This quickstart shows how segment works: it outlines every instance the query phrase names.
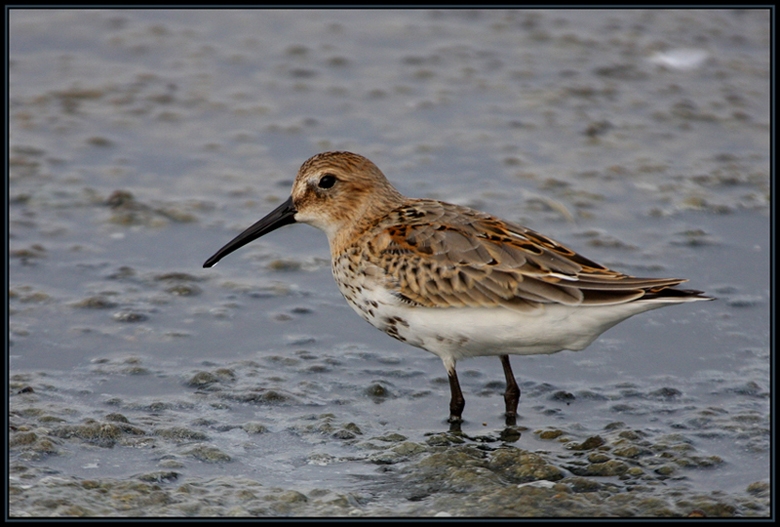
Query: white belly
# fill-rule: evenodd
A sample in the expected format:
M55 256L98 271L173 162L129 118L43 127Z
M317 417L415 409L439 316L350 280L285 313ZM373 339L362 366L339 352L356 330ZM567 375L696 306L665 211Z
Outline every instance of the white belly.
M501 307L491 308L439 308L415 307L404 304L383 287L365 283L347 288L337 280L344 296L353 309L372 325L397 339L436 354L448 365L462 358L487 355L518 354L522 355L554 353L565 349L577 351L584 348L610 327L635 314L666 305L662 303L636 302L607 306L568 306L548 303L533 313L523 313Z

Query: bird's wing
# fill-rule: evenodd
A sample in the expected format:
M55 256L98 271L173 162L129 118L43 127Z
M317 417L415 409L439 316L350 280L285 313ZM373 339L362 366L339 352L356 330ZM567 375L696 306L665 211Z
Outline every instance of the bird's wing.
M412 200L395 210L383 220L378 231L372 233L366 245L366 260L381 268L388 279L387 285L400 299L413 304L431 307L502 306L522 311L534 310L543 304L556 303L570 305L619 304L652 295L686 280L673 278L637 278L611 270L534 231L468 208L431 200Z

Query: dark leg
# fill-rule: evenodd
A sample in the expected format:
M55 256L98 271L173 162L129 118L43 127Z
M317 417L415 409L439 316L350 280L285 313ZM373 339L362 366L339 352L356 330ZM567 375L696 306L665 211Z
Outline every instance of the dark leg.
M500 355L500 359L502 364L506 380L507 386L506 390L504 394L506 413L506 425L513 426L516 424L517 408L521 392L513 374L508 355Z
M451 392L450 409L450 416L448 420L451 423L458 423L463 421L461 417L465 404L465 400L461 391L454 366L450 372L448 369L448 375Z

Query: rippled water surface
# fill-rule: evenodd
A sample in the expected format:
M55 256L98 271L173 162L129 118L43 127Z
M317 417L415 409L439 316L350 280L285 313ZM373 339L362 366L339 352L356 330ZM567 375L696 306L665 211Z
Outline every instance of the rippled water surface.
M753 516L770 515L770 312L769 20L768 11L368 10L14 10L10 12L9 308L10 514L14 516ZM302 161L319 151L352 150L371 158L404 194L470 205L543 232L607 266L635 275L683 277L718 300L647 312L612 328L583 352L512 358L522 393L517 427L504 427L501 366L494 356L464 361L457 366L466 401L462 430L450 430L445 420L450 390L439 358L384 336L353 314L332 281L326 236L307 225L286 226L203 270L204 259L283 200Z

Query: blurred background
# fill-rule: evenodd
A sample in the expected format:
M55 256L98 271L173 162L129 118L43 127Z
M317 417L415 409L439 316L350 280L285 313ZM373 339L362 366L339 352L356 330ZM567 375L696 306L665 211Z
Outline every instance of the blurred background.
M9 10L8 344L11 516L385 515L458 516L767 515L770 507L770 10L50 10ZM672 307L636 316L610 330L584 351L512 359L521 390L518 427L504 429L501 367L496 357L462 361L457 367L467 402L461 434L448 431L449 389L440 359L379 333L351 311L333 283L325 234L303 224L285 227L229 256L214 269L201 269L207 257L286 198L300 163L325 150L350 150L372 159L403 194L468 205L530 227L612 268L634 275L684 277L718 301Z

